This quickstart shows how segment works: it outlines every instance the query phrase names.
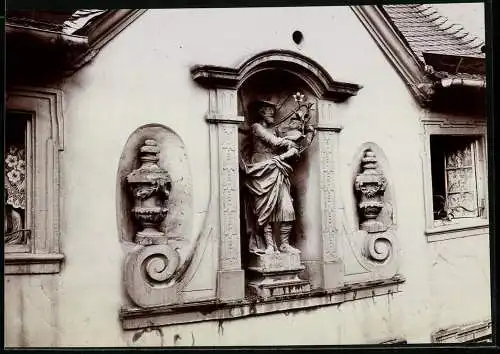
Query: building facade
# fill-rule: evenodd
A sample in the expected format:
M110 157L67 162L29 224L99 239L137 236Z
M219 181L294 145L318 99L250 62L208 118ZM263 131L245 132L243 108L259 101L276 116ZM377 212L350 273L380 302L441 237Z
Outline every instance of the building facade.
M490 258L489 243L484 42L447 20L430 5L385 5L288 8L89 10L65 12L9 12L7 20L7 116L5 170L5 342L8 347L57 346L147 346L314 345L491 341Z

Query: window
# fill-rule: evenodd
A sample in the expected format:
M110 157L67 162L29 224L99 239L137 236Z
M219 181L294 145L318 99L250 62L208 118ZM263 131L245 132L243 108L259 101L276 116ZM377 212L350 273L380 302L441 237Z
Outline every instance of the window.
M59 251L60 214L59 187L59 164L60 154L63 148L63 125L60 93L55 90L45 89L19 88L8 91L6 103L7 108L5 124L6 132L4 156L4 234L5 274L59 273L63 256Z
M430 140L431 150L433 202L433 219L436 226L443 225L454 220L469 218L475 218L483 216L485 207L485 201L484 196L478 196L478 181L481 177L481 169L478 165L481 141L480 137L460 136L451 136L433 135Z
M4 194L5 202L4 244L6 252L29 252L31 240L31 215L29 214L32 199L30 191L32 174L31 151L31 115L14 112L7 112L5 124L6 131L4 157Z
M488 233L486 141L485 143L486 128L484 121L445 121L434 120L424 123L426 147L424 158L425 199L426 215L426 233L429 241L436 241L444 239L469 236Z

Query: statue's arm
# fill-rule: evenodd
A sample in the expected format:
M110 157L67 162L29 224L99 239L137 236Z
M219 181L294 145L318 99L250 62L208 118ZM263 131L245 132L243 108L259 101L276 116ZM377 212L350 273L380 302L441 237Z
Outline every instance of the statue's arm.
M285 160L294 156L299 156L299 152L297 148L290 148L284 153L278 156L280 160Z
M283 138L278 137L266 130L261 124L257 123L256 123L252 125L252 130L254 135L270 145L277 147L287 146L287 140Z

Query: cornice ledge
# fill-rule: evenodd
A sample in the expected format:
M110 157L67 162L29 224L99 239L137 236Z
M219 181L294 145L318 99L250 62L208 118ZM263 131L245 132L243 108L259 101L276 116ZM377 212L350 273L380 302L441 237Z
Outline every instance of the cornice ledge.
M379 47L384 53L399 73L416 99L419 104L424 107L428 107L432 100L435 93L434 87L435 85L434 80L427 75L423 66L418 59L395 30L379 7L375 5L358 5L351 7L354 12L376 42Z
M217 320L221 321L260 315L283 312L287 313L295 311L312 310L324 306L337 305L345 302L358 300L372 297L395 294L403 290L399 287L406 281L403 276L398 274L390 278L354 283L347 283L337 288L330 290L318 290L303 294L288 294L272 300L252 299L229 301L208 300L199 302L149 308L144 308L125 306L120 310L119 317L123 330L130 330L158 326L164 326Z
M236 67L226 67L211 65L197 65L191 68L191 72L192 78L201 85L210 88L218 88L237 89L249 77L253 74L261 70L272 69L279 69L288 70L294 72L310 85L318 96L322 98L328 98L339 102L344 101L350 97L355 95L363 87L357 84L335 81L323 67L311 59L301 54L287 50L269 50L258 54L246 60L240 65Z

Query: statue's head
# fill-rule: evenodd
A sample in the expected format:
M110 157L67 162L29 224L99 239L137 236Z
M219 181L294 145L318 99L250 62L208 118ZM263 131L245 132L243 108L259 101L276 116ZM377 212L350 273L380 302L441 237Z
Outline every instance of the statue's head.
M276 105L273 101L259 99L251 103L251 110L256 113L258 119L264 121L270 125L274 123L274 119L276 114Z

